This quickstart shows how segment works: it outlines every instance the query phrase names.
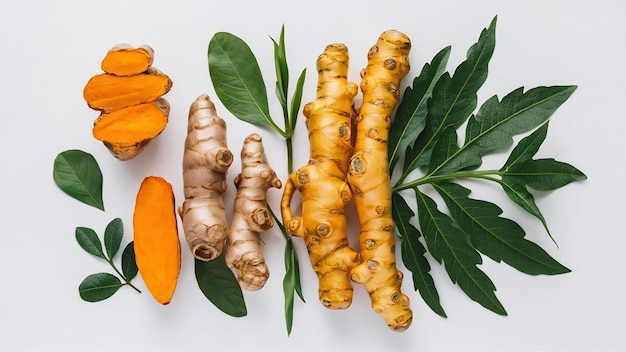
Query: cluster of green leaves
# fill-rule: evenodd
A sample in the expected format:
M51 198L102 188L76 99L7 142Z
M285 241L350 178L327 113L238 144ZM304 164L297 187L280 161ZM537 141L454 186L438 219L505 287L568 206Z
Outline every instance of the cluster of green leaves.
M284 138L286 142L288 175L293 172L293 152L292 139L300 109L304 82L306 74L306 69L302 70L297 80L295 88L290 100L289 77L283 27L278 41L271 38L274 48L274 58L276 78L275 92L283 113L283 128L271 117L268 95L262 73L255 55L247 43L240 38L230 33L222 32L216 33L209 42L208 51L208 66L211 80L217 95L222 103L236 118L254 125L268 127ZM304 300L301 288L298 261L290 236L286 231L280 220L271 212L286 241L284 262L286 271L283 281L283 287L285 298L285 316L288 335L291 331L293 322L293 306L296 293L303 302Z
M421 71L404 93L390 129L389 160L393 185L393 214L397 232L401 238L401 258L406 267L411 271L414 287L433 311L445 317L426 254L444 266L449 277L468 297L497 314L506 315L506 311L495 294L495 285L479 267L483 254L497 262L504 262L521 272L533 275L552 275L570 272L537 244L525 238L525 232L515 221L502 217L502 209L491 202L470 198L470 190L458 182L464 179L490 180L501 186L508 198L539 220L550 235L546 221L535 201L532 191L550 191L587 177L582 172L569 164L552 159L533 159L546 136L549 117L575 92L576 86L541 86L526 91L522 88L516 89L500 100L496 95L488 99L478 108L477 93L487 78L489 61L494 53L496 17L481 33L478 41L469 48L465 59L451 75L446 69L451 47L443 48ZM513 136L528 133L512 150L502 167L496 170L480 170L483 156L513 146ZM440 209L428 190L441 197L448 211ZM465 126L464 141L459 145L457 131Z
M90 228L82 227L77 227L75 233L76 239L79 245L87 252L97 257L105 260L112 267L119 277L110 273L105 272L101 272L89 275L83 280L79 286L79 294L82 299L89 302L96 302L109 298L119 290L122 286L127 285L140 292L130 281L137 275L138 269L135 261L134 242L131 241L123 250L121 260L122 271L118 270L113 260L118 252L123 238L123 225L121 219L116 218L107 225L103 238L105 251L103 251L103 246L96 232Z
M135 260L134 246L132 241L124 248L121 259L122 271L118 270L113 261L120 248L123 237L123 225L121 219L116 218L107 225L104 235L104 251L102 242L94 230L84 227L76 227L75 236L78 243L85 251L108 262L119 277L112 274L103 272L90 275L79 284L79 294L84 301L95 302L109 298L122 286L127 285L140 292L130 281L136 276L138 271ZM53 177L54 181L60 189L73 198L103 211L104 205L102 193L103 185L103 179L101 170L93 155L81 150L71 149L58 154L54 161L53 170Z

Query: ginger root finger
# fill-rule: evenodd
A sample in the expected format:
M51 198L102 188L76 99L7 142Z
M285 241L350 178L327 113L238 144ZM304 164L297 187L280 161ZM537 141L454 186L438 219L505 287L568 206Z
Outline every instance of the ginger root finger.
M101 69L106 73L118 76L128 76L142 73L148 70L152 65L154 57L154 51L150 46L146 45L135 47L125 43L120 43L112 47L106 54L101 63Z
M129 76L118 76L105 73L93 76L87 83L83 91L83 96L89 107L93 109L105 112L109 112L135 105L154 101L169 92L172 86L172 81L167 75L155 68L152 67L143 73Z
M161 177L149 176L144 179L137 194L133 219L134 241L134 249L138 270L151 294L158 303L165 305L169 303L174 293L180 272L181 260L181 253L175 208L175 202L172 187L166 180Z
M409 299L401 290L403 274L396 267L395 252L394 225L391 210L391 187L388 168L387 143L392 114L399 100L399 84L410 69L408 57L411 46L410 39L401 32L390 30L382 33L377 42L369 51L367 66L361 72L362 81L360 85L363 95L363 102L356 119L356 137L353 155L350 162L348 181L354 193L354 198L360 225L360 232L359 236L361 263L351 270L351 277L355 282L362 283L369 294L374 311L381 315L391 329L395 331L405 331L412 323L412 313Z
M241 154L242 172L236 176L234 181L237 188L237 193L234 201L233 212L225 259L226 264L235 270L239 284L244 289L254 291L262 288L269 277L269 270L265 262L260 241L260 234L273 226L274 222L270 212L267 207L266 194L269 188L282 188L282 183L267 161L260 135L253 133L244 140Z
M292 235L303 236L313 268L319 280L318 298L326 308L333 309L343 309L349 307L352 301L353 290L348 273L357 263L358 253L349 247L345 209L352 196L346 177L349 159L352 154L352 144L351 131L353 111L353 99L358 90L357 84L347 81L349 58L347 46L340 44L331 44L326 47L324 51L317 59L318 87L315 100L305 105L303 112L306 118L306 125L309 132L310 154L309 163L292 173L286 183L281 203L281 211L286 228ZM294 217L291 207L292 198L296 190L300 192L302 199L302 216Z
M207 94L202 94L190 106L188 122L188 129L183 158L183 180L185 200L179 210L179 214L182 220L186 240L194 257L200 260L207 261L217 258L221 253L229 231L222 196L227 187L226 178L228 170L233 161L233 155L227 146L226 131L226 122L218 116L214 105Z
M123 161L132 159L142 151L152 139L158 136L165 128L167 124L170 110L170 106L168 102L165 98L160 98L153 102L136 105L106 113L101 113L94 123L92 131L94 137L102 142L116 158Z

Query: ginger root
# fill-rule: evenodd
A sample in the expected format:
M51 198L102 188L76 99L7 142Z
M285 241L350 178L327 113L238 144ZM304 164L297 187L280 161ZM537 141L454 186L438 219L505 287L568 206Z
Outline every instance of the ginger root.
M218 116L214 105L207 94L202 94L190 106L188 122L188 130L183 158L183 180L185 200L179 210L179 214L182 220L186 240L194 257L200 260L207 261L217 258L221 254L229 231L222 196L227 187L226 178L227 172L233 161L233 155L227 146L227 137L225 120Z
M262 288L269 277L269 271L264 258L260 242L260 233L270 229L274 224L271 214L267 207L266 194L270 187L281 189L282 184L275 172L268 163L265 154L261 136L253 132L244 141L241 153L242 172L235 177L234 182L237 188L237 193L234 201L233 212L225 259L226 264L235 270L239 284L244 289L254 291Z
M134 249L138 270L151 294L158 303L165 305L169 303L175 291L181 267L181 253L175 209L175 202L172 187L166 180L161 177L149 176L144 179L137 194L133 219L134 241Z
M395 331L405 331L413 321L409 298L401 292L403 273L397 269L395 257L394 224L391 212L391 190L388 166L387 142L392 113L399 100L400 82L409 70L408 54L411 47L410 39L401 32L390 30L382 33L377 42L369 51L367 67L360 72L362 80L360 86L363 93L363 101L356 119L356 139L348 176L348 181L354 193L354 198L360 225L359 243L362 263L352 269L351 276L354 281L363 284L370 296L373 310L383 317L389 327Z
M89 107L100 112L100 116L94 121L93 132L94 137L102 142L116 158L123 161L132 159L145 149L148 143L162 132L167 125L170 108L169 104L162 96L171 91L172 81L168 76L152 66L154 52L152 48L146 45L135 48L127 44L117 44L107 52L101 64L104 73L93 76L84 87L83 96Z
M305 105L303 111L309 133L310 151L309 163L292 173L286 182L281 204L282 217L287 231L292 235L304 237L312 266L319 280L319 298L323 305L330 309L345 309L352 303L353 289L348 273L357 263L358 253L349 246L347 234L346 205L352 198L352 193L346 181L349 158L352 154L352 144L351 132L353 111L353 99L358 90L357 84L347 81L349 58L347 46L340 44L331 44L326 47L324 51L317 59L318 87L315 100ZM294 216L290 204L296 190L302 195L302 216Z

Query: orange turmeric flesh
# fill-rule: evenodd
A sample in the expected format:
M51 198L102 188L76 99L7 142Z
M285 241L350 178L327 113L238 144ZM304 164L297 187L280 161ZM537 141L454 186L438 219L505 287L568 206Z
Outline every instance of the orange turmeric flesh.
M143 180L137 195L133 219L134 235L134 249L138 270L144 281L147 288L158 303L165 305L169 303L175 291L179 275L181 263L181 251L175 211L175 201L172 186L163 177L149 176Z
M93 76L87 83L83 92L83 96L89 107L95 110L99 110L105 112L110 112L131 106L154 101L169 92L172 86L172 81L168 76L154 68L151 68L144 73L128 76L117 76L105 73Z
M169 104L165 98L160 98L154 102L141 104L114 111L109 113L101 114L99 118L94 122L93 133L94 137L99 140L117 143L128 143L153 138L163 131L167 124L170 107Z
M150 46L146 45L138 47L134 47L127 44L117 44L107 52L101 63L101 67L103 71L109 74L120 76L128 76L142 73L148 70L153 63L154 51Z

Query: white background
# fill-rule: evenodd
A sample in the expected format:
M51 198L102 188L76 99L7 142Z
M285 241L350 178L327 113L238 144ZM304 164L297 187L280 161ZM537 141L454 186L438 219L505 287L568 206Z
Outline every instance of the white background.
M0 351L74 351L109 350L125 351L330 350L474 350L478 351L583 350L613 351L626 350L623 330L626 325L626 246L623 166L626 83L626 2L620 1L302 1L4 1L0 1L0 198ZM171 305L161 307L151 298L139 276L133 281L145 292L140 295L125 287L105 302L87 303L78 298L77 286L86 275L110 269L105 263L84 252L73 239L75 226L91 227L101 235L108 221L119 216L125 223L124 245L131 240L134 196L145 175L161 175L173 183L178 205L182 198L181 160L189 105L199 94L208 93L229 125L229 146L237 153L245 136L253 130L262 133L271 162L284 181L286 174L284 142L276 135L236 120L217 101L207 72L206 48L213 33L227 30L248 42L258 58L271 94L274 80L271 37L278 38L281 25L285 24L287 51L293 79L302 68L308 68L304 102L314 99L315 59L327 43L344 42L351 52L351 80L357 81L368 49L384 29L395 28L408 34L413 42L411 79L444 46L453 45L448 68L452 71L494 16L498 15L496 48L486 85L479 91L479 103L496 93L500 97L521 86L576 84L579 89L556 113L538 157L553 157L573 164L588 175L588 180L536 197L559 247L552 243L538 221L513 206L495 185L476 184L476 194L502 205L506 216L521 223L529 239L539 244L573 272L557 276L532 277L486 258L482 267L498 287L497 294L510 315L498 316L468 299L433 260L433 273L448 319L437 316L424 303L407 275L403 287L412 300L414 323L406 333L391 332L371 309L365 292L357 285L353 306L344 311L327 311L316 299L317 284L301 239L294 240L300 259L304 293L308 303L296 302L293 333L287 337L283 313L283 240L277 228L263 235L271 277L263 291L245 293L249 316L234 319L217 310L201 293L194 278L192 257L183 242L182 271ZM90 133L96 114L82 100L82 90L89 77L100 72L100 60L113 43L150 44L156 50L154 66L171 76L175 86L166 97L172 105L169 127L138 157L128 162L117 161ZM105 213L75 201L59 190L52 181L52 163L58 152L75 147L94 154L104 174ZM309 156L302 116L296 138L296 166L304 164ZM487 159L486 166L500 165L505 151ZM270 202L276 207L282 191L270 190ZM270 95L276 120L281 121L276 100ZM229 175L230 180L237 174L237 160ZM232 199L234 187L227 192Z

